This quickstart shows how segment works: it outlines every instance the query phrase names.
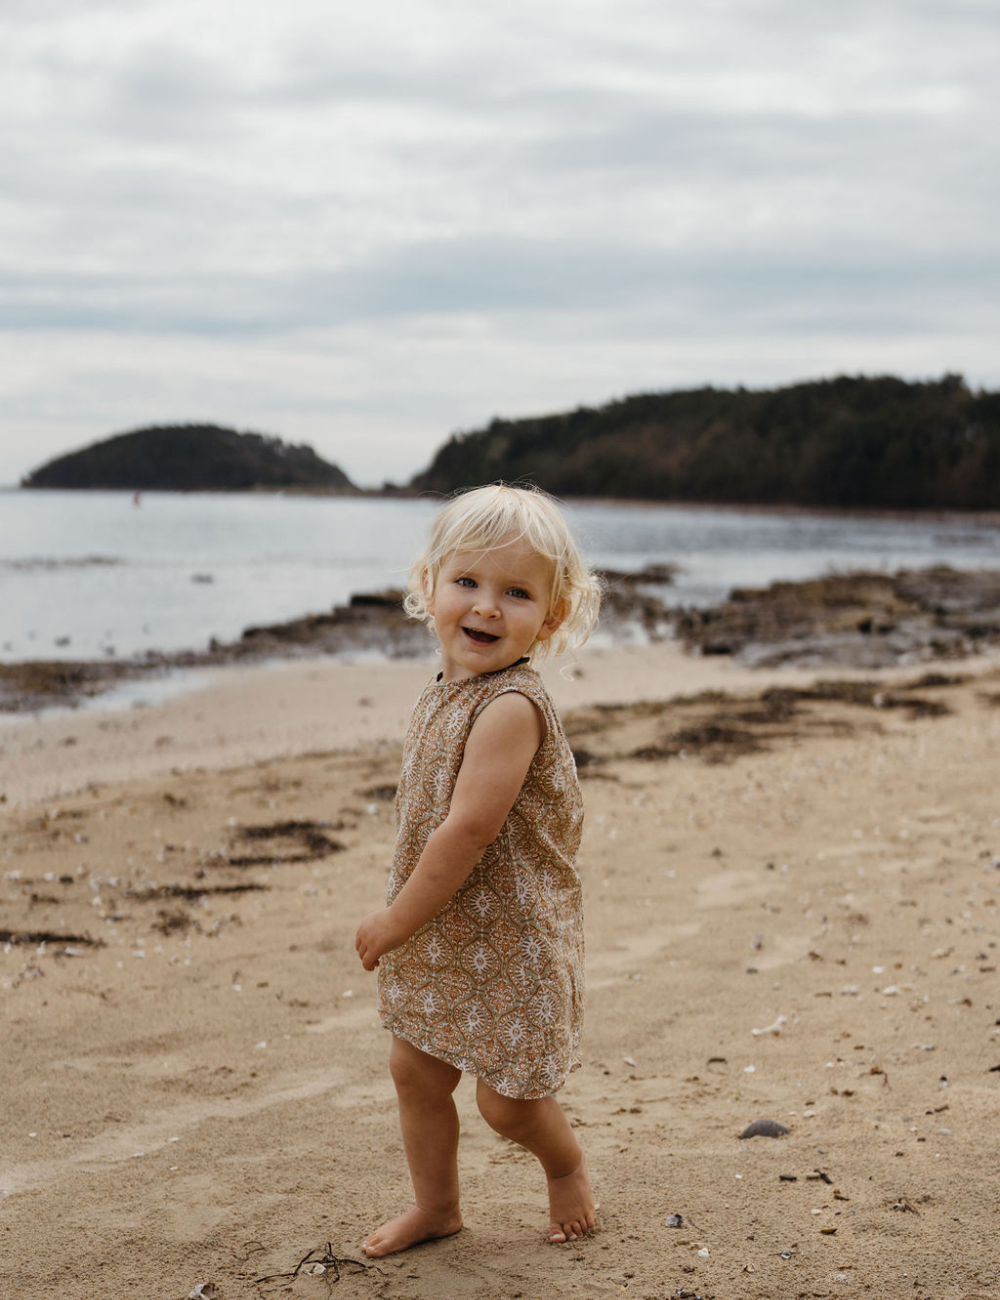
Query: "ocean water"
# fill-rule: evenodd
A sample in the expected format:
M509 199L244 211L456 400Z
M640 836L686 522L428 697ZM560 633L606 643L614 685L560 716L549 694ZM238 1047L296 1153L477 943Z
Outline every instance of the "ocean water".
M233 640L247 627L329 610L355 593L404 585L407 567L438 507L435 502L264 494L144 493L137 506L129 493L0 491L0 661L128 656L150 650L204 650L211 639ZM1000 568L1000 525L971 516L941 518L840 515L813 512L571 502L567 510L590 561L603 567L631 570L666 561L681 566L674 586L661 592L675 605L703 605L723 600L732 588L865 568L886 571L944 563L960 568Z

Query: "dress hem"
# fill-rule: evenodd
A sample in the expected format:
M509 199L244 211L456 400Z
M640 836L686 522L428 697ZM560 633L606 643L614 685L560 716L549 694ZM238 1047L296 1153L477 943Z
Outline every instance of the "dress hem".
M382 1019L382 1026L396 1037L424 1053L482 1081L499 1095L515 1100L540 1100L556 1094L564 1085L569 1075L581 1067L581 1060L574 1058L555 1086L541 1090L515 1094L494 1086L487 1075L477 1069L465 1058L458 1058L456 1054L430 1051L412 1036L398 1029Z

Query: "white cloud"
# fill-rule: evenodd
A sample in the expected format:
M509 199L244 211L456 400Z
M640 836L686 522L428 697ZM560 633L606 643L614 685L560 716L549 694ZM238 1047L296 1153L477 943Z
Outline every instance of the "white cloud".
M486 8L439 0L375 0L366 7L307 0L234 8L219 0L16 0L0 16L6 70L0 86L0 330L6 361L0 376L0 483L70 446L150 421L209 418L309 441L362 482L412 474L454 427L652 388L709 382L777 383L843 370L927 375L958 368L977 383L997 384L998 178L987 160L1000 117L992 57L1000 22L992 0L849 0L836 7L809 0L709 0L697 7L629 0L514 0Z

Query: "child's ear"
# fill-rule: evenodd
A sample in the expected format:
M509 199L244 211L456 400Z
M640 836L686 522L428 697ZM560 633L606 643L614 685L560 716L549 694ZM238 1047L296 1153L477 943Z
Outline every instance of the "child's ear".
M425 606L428 612L432 617L434 614L434 583L429 569L425 568L421 571L420 582Z
M543 623L536 637L536 641L546 641L554 634L565 620L568 612L568 605L566 601L559 601Z

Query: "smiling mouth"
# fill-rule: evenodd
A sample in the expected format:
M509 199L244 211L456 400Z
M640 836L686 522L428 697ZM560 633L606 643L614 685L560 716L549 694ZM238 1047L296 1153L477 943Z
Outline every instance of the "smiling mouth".
M488 645L500 640L498 636L474 629L463 627L463 631L466 636L475 643L481 645Z

